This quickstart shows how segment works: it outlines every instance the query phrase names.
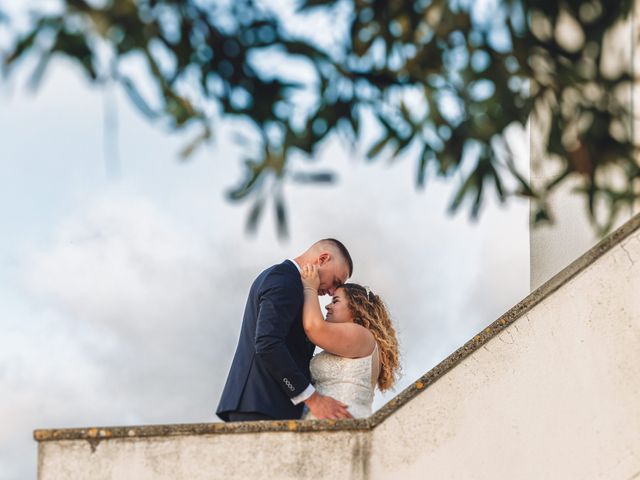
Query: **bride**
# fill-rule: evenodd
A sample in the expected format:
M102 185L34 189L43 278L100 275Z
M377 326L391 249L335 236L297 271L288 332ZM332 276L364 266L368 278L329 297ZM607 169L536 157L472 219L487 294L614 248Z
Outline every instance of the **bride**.
M350 414L356 419L371 416L375 385L383 392L392 387L397 377L399 366L397 337L387 311L381 299L367 288L351 283L344 284L337 288L330 304L326 305L327 315L323 318L318 298L318 290L320 282L317 265L305 265L302 269L301 276L304 289L303 326L308 339L324 351L312 357L310 364L312 382L319 393L330 396L347 405ZM307 412L302 419L314 419L313 413Z

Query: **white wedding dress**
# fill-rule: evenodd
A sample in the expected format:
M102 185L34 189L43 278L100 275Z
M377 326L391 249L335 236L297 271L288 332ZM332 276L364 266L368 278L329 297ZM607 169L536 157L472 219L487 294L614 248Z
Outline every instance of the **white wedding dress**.
M363 418L371 415L375 388L379 373L379 357L377 343L372 353L365 357L353 359L339 356L323 351L313 357L310 362L310 367L312 382L318 393L329 396L347 405L349 411L354 418ZM302 419L316 419L308 409Z

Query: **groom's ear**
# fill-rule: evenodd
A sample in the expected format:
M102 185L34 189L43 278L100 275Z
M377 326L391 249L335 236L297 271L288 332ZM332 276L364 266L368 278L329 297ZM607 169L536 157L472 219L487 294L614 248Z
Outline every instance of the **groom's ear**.
M322 265L326 263L330 258L330 254L326 252L323 253L318 256L318 265Z

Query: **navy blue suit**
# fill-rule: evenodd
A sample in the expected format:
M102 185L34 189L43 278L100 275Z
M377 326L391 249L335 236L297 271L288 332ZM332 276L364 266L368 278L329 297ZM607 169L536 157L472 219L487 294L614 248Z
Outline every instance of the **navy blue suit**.
M305 335L302 323L303 288L298 268L289 260L264 270L252 284L246 304L238 345L216 413L222 419L228 422L230 412L257 412L276 419L296 419L301 417L304 404L294 405L291 400L305 390L310 382L309 363L315 348Z

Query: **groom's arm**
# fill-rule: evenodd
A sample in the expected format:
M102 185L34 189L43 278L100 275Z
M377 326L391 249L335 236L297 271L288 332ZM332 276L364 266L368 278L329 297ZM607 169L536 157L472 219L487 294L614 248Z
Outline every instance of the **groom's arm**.
M276 271L270 273L264 281L258 297L258 314L256 327L255 348L256 354L262 361L264 365L289 398L298 403L307 399L313 392L310 388L309 379L301 372L290 353L286 345L285 340L302 306L303 297L294 284L283 274Z

